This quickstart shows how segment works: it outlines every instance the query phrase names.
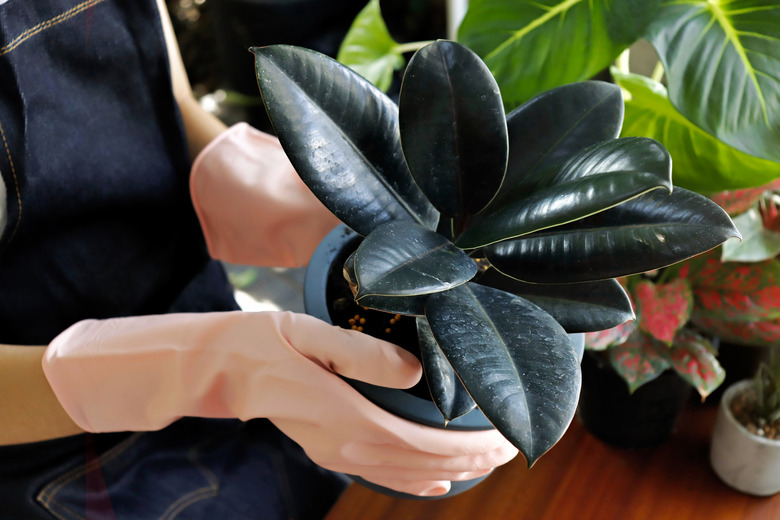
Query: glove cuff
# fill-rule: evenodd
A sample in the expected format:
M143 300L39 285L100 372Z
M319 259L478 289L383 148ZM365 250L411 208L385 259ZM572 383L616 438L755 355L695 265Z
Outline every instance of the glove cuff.
M299 267L307 264L314 250L324 236L338 224L338 219L323 206L299 178L276 138L255 129L245 123L239 123L229 128L202 150L193 164L190 179L191 197L212 257L237 264L265 266Z

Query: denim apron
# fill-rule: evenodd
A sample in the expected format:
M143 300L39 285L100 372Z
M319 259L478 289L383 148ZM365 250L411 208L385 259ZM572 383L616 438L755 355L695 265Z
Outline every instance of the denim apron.
M0 239L0 344L46 345L61 331L81 319L168 313L234 310L237 306L221 265L210 259L188 194L189 159L182 124L172 93L162 28L154 0L0 0L0 171L5 189L6 223ZM0 447L0 520L65 519L269 519L321 517L344 486L341 478L314 466L300 449L265 420L249 421L184 419L159 432L81 435L39 443Z

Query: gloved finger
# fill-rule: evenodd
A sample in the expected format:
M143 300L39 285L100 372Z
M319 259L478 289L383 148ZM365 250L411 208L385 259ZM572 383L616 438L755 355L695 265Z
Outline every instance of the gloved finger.
M499 447L485 453L452 457L426 453L404 449L397 446L355 442L342 447L340 454L345 460L384 467L404 468L408 470L423 470L442 471L458 473L491 470L512 460L518 453L518 449L508 443L503 444ZM453 477L443 477L439 479L460 480Z
M498 449L505 450L511 450L511 444L495 429L480 431L458 431L434 428L411 422L381 410L387 417L382 417L381 422L375 417L376 424L380 424L384 427L383 436L372 439L377 444L394 444L408 449L431 454L443 455L450 457L457 456L486 454Z
M285 338L298 352L321 365L328 370L346 377L389 388L408 388L415 385L423 375L421 365L415 356L393 344L356 331L348 330L333 326L311 316L289 313L277 313L279 319L283 321L279 326Z
M447 494L451 487L451 483L445 480L443 481L421 481L393 479L374 479L364 478L369 482L404 493L425 497L439 496Z
M365 478L378 480L383 479L410 481L463 481L470 480L482 477L493 471L492 469L466 472L457 472L437 470L411 470L407 468L391 467L377 467L361 465L341 465L334 467L328 467L330 470L353 475L360 475Z

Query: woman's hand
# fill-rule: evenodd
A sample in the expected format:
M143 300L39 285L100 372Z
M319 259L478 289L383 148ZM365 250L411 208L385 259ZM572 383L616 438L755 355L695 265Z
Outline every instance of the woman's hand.
M390 414L365 399L339 376L343 376L381 386L400 388L412 387L422 376L418 360L398 347L364 334L335 327L309 316L287 312L184 314L84 321L71 327L54 340L44 356L44 370L64 408L77 424L88 431L152 430L162 428L182 416L254 418L268 418L304 449L313 461L329 469L359 475L364 479L411 494L446 494L451 480L464 480L480 476L514 457L517 451L495 431L463 432L440 430L415 424Z

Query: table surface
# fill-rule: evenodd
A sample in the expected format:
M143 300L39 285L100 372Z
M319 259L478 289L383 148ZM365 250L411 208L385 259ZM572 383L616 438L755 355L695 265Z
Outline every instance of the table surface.
M450 520L496 519L529 520L765 520L780 519L780 494L770 497L754 497L737 492L722 483L710 468L708 458L709 440L718 407L692 405L684 410L671 439L659 447L645 450L624 450L610 447L589 434L576 419L560 442L537 462L531 470L527 469L521 456L497 470L481 484L457 496L443 500L423 501L390 498L355 484L349 487L330 512L326 520L429 520L440 518Z

